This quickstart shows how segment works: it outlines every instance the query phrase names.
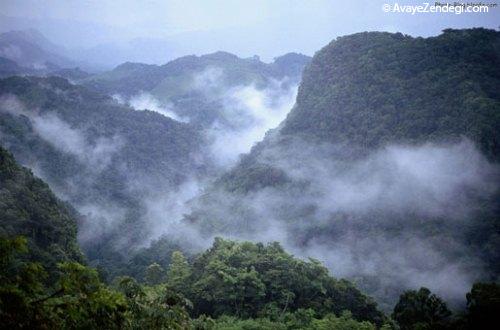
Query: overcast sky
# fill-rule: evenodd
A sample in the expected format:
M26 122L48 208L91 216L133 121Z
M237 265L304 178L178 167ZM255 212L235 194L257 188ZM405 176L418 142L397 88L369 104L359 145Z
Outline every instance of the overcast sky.
M235 53L241 56L261 55L265 60L290 51L296 51L311 55L337 36L364 31L397 31L416 36L437 35L443 28L480 27L498 28L500 24L500 7L492 8L489 13L453 14L422 14L385 13L382 9L383 3L393 3L419 5L427 1L349 0L342 1L330 0L146 0L139 1L127 0L77 1L73 0L0 0L0 29L4 31L14 29L36 28L53 41L69 48L88 48L106 44L125 44L133 39L169 42L169 57L192 53L202 54L220 49ZM146 61L157 61L154 56L149 59L145 56Z

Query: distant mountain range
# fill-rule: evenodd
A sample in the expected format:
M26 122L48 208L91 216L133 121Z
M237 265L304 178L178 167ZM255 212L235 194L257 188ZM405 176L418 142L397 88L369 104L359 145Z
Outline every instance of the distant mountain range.
M184 57L161 66L136 63L125 63L110 71L92 75L77 68L61 68L53 66L51 70L24 67L7 58L0 62L0 70L6 76L17 75L0 80L0 129L3 146L9 149L20 163L29 167L50 184L57 194L73 205L82 214L80 226L80 240L91 261L105 265L107 258L118 260L125 257L126 251L152 234L153 225L145 225L150 201L158 198L152 194L159 192L168 200L169 196L180 189L189 189L189 180L200 180L215 170L206 134L198 125L208 128L213 120L204 122L201 118L208 118L209 113L197 112L200 108L192 105L199 105L213 111L213 118L221 118L222 96L210 99L196 88L206 88L203 81L199 87L191 85L193 79L213 69L224 71L224 78L217 77L226 89L258 83L263 88L273 80L286 80L285 84L297 84L303 67L309 62L310 58L297 54L288 54L267 65L256 58L242 59L229 53L219 52L210 55ZM138 111L128 106L128 99L142 93L150 93L153 99L172 103L182 116L190 116L191 122L186 124L152 111ZM37 34L11 33L10 39L17 37L33 47L24 49L41 49L51 45ZM132 235L127 249L121 245L125 234ZM114 265L104 267L113 274L118 271ZM91 240L85 239L91 233L99 233ZM122 100L117 101L109 95L119 96ZM183 87L182 81L190 83Z
M146 92L157 100L163 105L170 105L173 111L182 117L190 118L191 123L198 124L204 127L210 126L216 121L224 121L221 111L224 107L225 94L233 88L251 85L260 90L270 87L274 82L278 82L280 88L286 89L299 83L303 68L309 63L310 58L302 54L290 53L277 58L270 64L260 61L258 57L243 59L226 52L218 52L201 56L186 56L176 59L161 66L127 62L110 71L91 76L81 81L82 85L113 95L117 95L126 100Z
M61 54L65 51L61 48L48 40L41 34L35 30L26 30L24 31L11 31L0 34L0 57L15 61L19 66L34 70L38 70L47 72L59 68L65 68L75 66L76 62L69 59Z
M66 53L35 32L10 32L0 37L0 134L2 144L22 164L44 179L60 198L72 204L78 212L80 242L90 262L111 277L126 273L140 278L149 264L158 261L167 266L171 250L181 248L185 226L200 236L185 244L205 243L218 234L250 240L279 240L299 254L321 258L335 271L355 281L388 309L402 290L418 284L440 289L446 298L462 298L472 281L497 279L500 274L498 164L500 152L500 76L500 32L486 29L449 30L433 38L415 38L398 33L360 33L335 39L312 58L292 52L265 64L258 57L244 58L225 52L179 58L162 65L126 62L108 71L90 74L60 54ZM252 110L263 116L285 94L293 100L298 86L298 96L287 117L275 123L262 140L232 168L220 166L214 160L212 132L237 131L253 120ZM237 136L229 135L215 150L223 153ZM443 285L452 275L461 286ZM166 233L148 249L140 249ZM249 112L240 112L242 99ZM11 155L2 151L7 162Z

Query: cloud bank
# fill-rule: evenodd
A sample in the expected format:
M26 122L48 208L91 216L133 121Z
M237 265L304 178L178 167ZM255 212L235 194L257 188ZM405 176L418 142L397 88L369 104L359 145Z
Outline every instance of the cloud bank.
M172 109L172 105L163 105L153 96L149 93L143 92L134 96L129 99L128 104L130 106L136 110L141 111L147 110L156 112L174 120L182 122L189 122L188 118L177 115Z
M257 162L284 173L289 181L285 185L270 186L245 193L229 192L219 186L198 200L193 209L193 216L197 217L204 232L255 241L279 241L299 257L315 257L325 263L334 275L354 280L367 292L378 298L384 308L389 309L402 290L426 286L449 300L452 305L462 301L465 294L475 280L487 277L487 271L476 252L462 242L472 221L477 221L481 211L480 202L492 197L498 188L499 169L485 158L469 140L454 143L438 144L429 143L415 146L391 145L362 156L348 156L351 152L349 147L332 145L313 145L297 139L285 146L278 143L259 154Z

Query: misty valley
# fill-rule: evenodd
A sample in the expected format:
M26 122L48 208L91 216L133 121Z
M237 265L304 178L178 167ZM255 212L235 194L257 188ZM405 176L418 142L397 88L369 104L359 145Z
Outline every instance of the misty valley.
M0 34L0 329L438 329L494 329L500 318L500 31L484 28L447 29L433 37L414 37L396 32L363 32L337 37L310 57L293 51L265 62L257 56L243 57L222 50L201 55L182 56L162 64L127 62L105 69L77 59L36 30L10 31Z

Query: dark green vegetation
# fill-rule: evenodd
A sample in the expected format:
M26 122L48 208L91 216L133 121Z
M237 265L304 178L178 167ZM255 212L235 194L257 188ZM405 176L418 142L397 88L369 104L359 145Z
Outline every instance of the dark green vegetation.
M0 236L7 237L24 236L28 238L28 246L30 250L29 260L39 262L45 265L50 273L54 272L57 263L68 261L81 261L83 257L78 247L76 239L77 225L75 220L76 212L68 205L56 198L45 182L33 176L30 170L18 166L10 153L0 146Z
M207 127L217 120L223 123L225 119L221 111L224 106L223 100L224 96L230 89L238 86L253 85L260 90L271 86L279 80L281 88L298 84L304 66L311 60L308 56L294 53L290 53L277 58L269 65L256 58L243 59L224 51L198 57L193 55L179 58L161 66L136 63L125 63L108 72L89 77L81 82L86 86L111 94L118 94L126 99L140 93L147 92L157 99L162 103L172 104L178 115L190 118L191 123ZM224 123L230 125L235 123Z
M353 317L346 309L338 318L323 306L323 311L318 313L311 309L296 308L302 304L311 305L320 303L315 296L303 295L293 296L290 300L302 299L302 303L296 304L290 303L289 310L278 308L284 301L269 301L271 305L256 318L242 318L228 303L226 311L222 309L224 305L218 305L224 315L220 317L215 313L208 313L195 318L189 315L196 315L196 305L175 291L176 280L185 279L186 275L175 271L176 263L171 266L166 282L148 286L139 284L134 280L127 277L117 278L112 288L105 285L99 280L97 272L76 262L66 262L58 264L58 278L47 286L42 280L45 276L45 268L37 263L22 261L19 256L27 252L25 239L19 238L10 240L2 238L0 242L0 261L2 266L0 274L0 314L2 328L16 329L20 328L41 329L210 329L267 329L275 328L284 329L375 329L374 324L367 321L356 321L357 318L371 319L374 312L380 322L382 316L367 299L352 288L357 295L351 300L340 302L330 301L330 307L343 310L349 304L364 304L367 314L359 309L357 317ZM245 270L240 268L241 275L234 278L225 273L225 268L231 266L226 261L210 267L215 273L192 273L201 276L197 279L203 283L213 281L213 275L218 276L223 288L232 292L218 292L226 297L241 301L264 300L264 295L245 288L256 274L270 276L275 265L270 265L269 274L258 273L253 269ZM207 288L195 283L191 288L187 283L183 285L183 291L193 289L204 298L213 295L213 290L202 291ZM350 295L348 283L337 286L338 294ZM302 283L311 289L311 293L322 289L308 282ZM221 253L228 253L227 248L222 248ZM288 262L298 262L291 257ZM255 275L248 276L249 271ZM293 294L287 290L288 296Z
M196 256L191 265L179 251L174 253L167 273L157 263L148 267L146 278L150 286L139 285L133 278L122 277L115 279L115 289L102 284L97 272L81 264L82 258L75 241L76 223L74 216L52 193L46 184L34 177L30 171L19 166L7 151L0 149L0 184L2 197L0 251L0 312L1 326L7 328L62 329L131 328L135 329L192 328L212 329L235 323L275 324L292 328L302 325L325 324L342 324L361 325L368 329L374 328L367 322L359 323L355 320L382 324L384 317L371 300L363 295L347 281L338 281L328 275L328 271L316 261L303 262L287 254L276 242L267 246L251 243L238 243L217 239L211 249ZM260 317L254 321L233 320L227 317L243 318ZM332 313L339 315L344 311L350 312L337 319ZM190 317L201 317L193 321ZM223 316L220 320L211 320Z
M149 228L144 226L145 200L160 191L165 194L174 189L188 177L205 173L211 165L203 159L203 137L191 127L150 111L139 112L117 104L109 97L69 83L63 78L10 77L0 80L0 129L2 133L2 142L16 157L23 164L37 169L56 191L84 215L80 220L80 237L90 261L102 262L110 273L117 272L113 267L122 257L114 251L118 248L126 255L126 251L149 234ZM127 235L131 236L125 246L115 246L116 241L123 239ZM101 210L113 210L106 214ZM112 222L114 226L105 226Z
M499 155L499 32L481 29L447 31L438 37L424 39L386 33L362 33L337 39L318 53L305 71L297 102L286 121L193 203L193 212L185 220L208 237L230 233L260 241L279 229L285 244L306 255L319 251L333 272L344 270L349 279L335 279L319 261L294 258L277 243L236 242L218 238L205 252L183 251L193 238L182 232L154 241L149 248L136 250L156 227L145 202L172 191L190 177L204 176L212 170L205 158L205 143L198 129L149 111L136 112L94 89L131 96L143 89L164 101L171 102L200 124L212 122L219 106L218 94L226 88L252 82L262 89L273 80L300 72L307 59L290 54L267 66L256 59L241 59L226 53L187 57L159 66L127 63L101 76L86 78L79 71L64 71L60 74L86 79L87 87L73 85L61 78L12 77L0 80L1 107L0 122L2 145L10 150L21 163L39 172L56 192L81 211L81 215L55 197L44 183L16 164L9 153L0 149L0 319L4 328L261 329L481 329L498 322L500 288L496 282L500 273L498 173L485 177L497 190L478 193L481 187L462 185L460 171L452 172L460 187L445 196L463 196L467 199L447 200L449 211L465 200L468 212L456 217L423 212L414 206L431 194L410 195L411 207L392 208L398 201L360 210L337 207L337 201L315 186L317 177L326 184L331 177L338 179L337 170L348 172L378 148L394 143L417 146L430 142L449 143L466 136L496 167ZM453 309L428 289L412 290L424 280L432 284L433 291L461 293ZM381 176L390 183L375 201L382 203L384 196L404 196L420 186L408 184L392 192L393 176ZM222 69L222 85L209 86L217 96L213 99L191 88L196 76L207 86L219 74ZM293 164L320 165L309 169L312 175L293 176ZM77 221L82 247L92 268L87 267L75 242ZM369 166L347 184L353 187L375 168ZM479 166L464 174L472 176L484 168ZM464 299L464 294L476 278L485 282L474 284ZM471 160L483 164L473 153ZM471 150L457 148L455 153Z
M493 283L476 283L466 296L467 300L467 304L466 311L460 314L453 315L441 298L432 293L426 288L421 288L417 291L408 291L402 294L392 314L393 319L399 326L401 330L432 329L493 329L498 319L498 311L500 307L500 285Z
M150 266L150 284L140 284L130 277L117 277L111 287L101 282L96 271L76 262L59 262L56 279L47 283L43 264L26 261L22 256L28 252L25 238L19 237L14 239L0 238L0 314L2 328L59 329L300 329L397 329L396 324L402 329L481 329L499 320L497 315L500 287L496 284L475 284L467 297L467 312L452 318L446 304L425 288L404 293L394 310L393 317L397 323L393 323L377 310L374 303L345 280L338 281L327 275L327 271L316 261L305 262L295 259L284 252L278 243L267 245L216 240L212 248L196 257L190 265L179 252L174 252L167 274L156 263Z
M303 74L295 106L285 121L277 136L256 146L253 151L231 175L242 175L236 172L247 168L259 155L279 142L288 147L289 140L299 137L309 142L348 145L352 150L349 157L392 143L418 143L456 140L464 136L475 142L485 154L497 161L500 154L500 43L500 32L484 29L453 30L449 29L439 36L430 38L415 38L397 33L361 33L338 38L317 53ZM270 170L263 170L264 175ZM251 188L242 187L245 191Z
M426 288L422 288L418 291L409 291L404 293L400 298L394 309L392 316L394 320L398 323L402 330L418 328L441 329L446 328L450 321L451 312L448 309L446 305L440 298L433 294Z
M285 252L277 242L268 245L249 243L237 243L216 238L213 247L196 257L191 268L180 255L174 255L167 278L167 284L183 294L193 302L195 315L205 314L214 316L235 315L246 318L269 314L275 317L289 311L295 311L301 308L309 308L315 311L316 315L324 316L332 312L338 315L344 310L349 310L355 319L366 320L379 324L383 322L383 316L376 308L376 304L362 294L350 283L344 280L338 281L329 276L328 270L315 260L305 262L294 258Z
M318 52L304 74L295 109L290 113L281 132L284 136L290 135L335 143L347 143L366 148L374 148L392 142L399 143L444 140L465 136L476 142L487 155L497 160L500 154L500 91L498 87L500 79L500 32L484 29L456 30L449 29L439 36L430 38L414 38L400 34L380 33L362 33L339 38Z
M373 193L381 186L369 185L371 179L378 183L378 174L389 182L398 182L398 172L394 170L379 173L371 166L378 151L395 144L402 145L411 152L429 143L447 147L466 137L497 167L500 153L500 32L486 29L446 30L437 37L415 38L397 33L361 33L339 38L318 52L304 71L295 106L282 125L254 147L232 171L226 172L200 200L188 220L199 224L208 232L255 233L267 226L263 218L279 219L288 232L289 239L302 249L314 248L322 243L327 251L348 250L355 266L348 276L380 301L384 309L391 309L402 287L407 287L408 278L394 272L395 268L409 266L399 264L386 255L398 258L393 251L412 251L414 242L421 249L438 250L443 262L465 265L464 273L487 280L496 280L500 272L500 211L497 169L485 180L495 187L486 194L477 194L485 185L474 188L462 187L449 197L447 205L468 205L468 210L457 216L425 213L431 206L424 204L420 213L417 205L421 200L432 199L433 191L412 195L415 188L409 183L394 195L388 203L358 212L341 209L328 193L348 181L346 193L339 196L341 202L356 195L349 190L367 181L366 189L359 194ZM411 263L411 273L432 275L443 265L431 258ZM252 208L256 200L278 200L265 210ZM387 191L380 191L379 200L392 196L391 184L387 184ZM409 208L400 207L396 198L408 199ZM455 202L452 196L468 196L467 203ZM421 157L429 162L440 158L435 153ZM326 194L327 204L316 202L318 194ZM323 187L330 177L334 177L332 187ZM328 172L323 181L318 183L322 171ZM489 170L485 167L477 170L486 176ZM420 256L408 254L405 260L412 260ZM363 204L364 198L346 206ZM289 174L298 172L305 173L297 178ZM450 173L451 177L459 178L461 173ZM370 271L363 270L368 263Z
M126 305L125 300L119 293L111 291L100 282L96 271L75 262L62 262L58 264L56 279L46 284L44 280L47 275L45 267L39 263L23 261L24 255L29 251L26 247L26 240L20 237L10 240L0 237L0 262L2 267L0 274L0 327L4 329L79 329L118 328L125 323L125 317Z

